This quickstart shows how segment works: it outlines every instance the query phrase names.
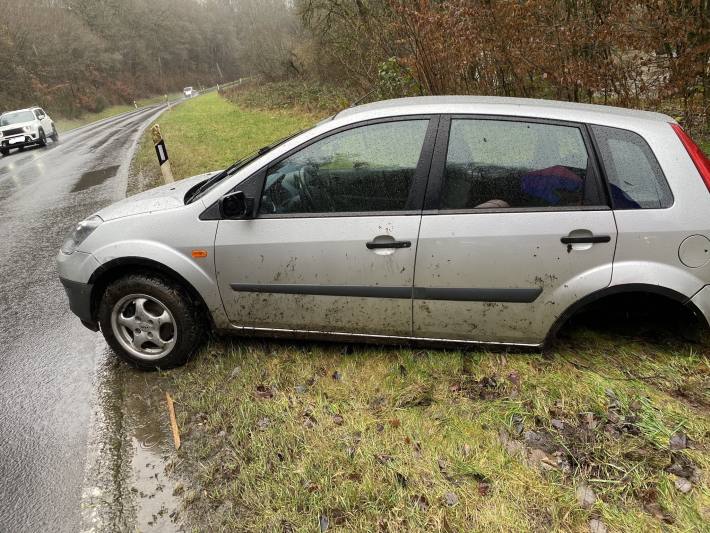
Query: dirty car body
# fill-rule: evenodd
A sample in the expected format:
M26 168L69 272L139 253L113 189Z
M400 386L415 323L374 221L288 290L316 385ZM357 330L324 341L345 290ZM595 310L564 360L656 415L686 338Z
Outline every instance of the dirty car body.
M161 293L150 293L150 279L177 289L192 317L221 332L292 337L407 342L494 343L541 347L569 317L593 301L624 292L658 295L686 306L706 326L710 311L710 164L671 118L661 114L590 105L523 99L472 97L423 97L380 102L351 108L223 173L199 176L128 198L97 213L74 232L74 242L58 255L59 274L68 292L72 310L90 327L100 328L115 349L136 347L126 358L139 366L174 366L188 359L179 349L185 337L173 303L135 311L146 303L163 303ZM149 283L127 288L120 281L140 273ZM175 325L162 333L149 325L160 318ZM165 344L164 356L148 334ZM141 357L142 348L153 350L151 357Z

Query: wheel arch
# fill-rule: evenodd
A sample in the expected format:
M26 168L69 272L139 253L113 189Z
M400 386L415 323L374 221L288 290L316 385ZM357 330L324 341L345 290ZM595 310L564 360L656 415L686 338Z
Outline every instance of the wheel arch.
M91 297L91 317L96 319L101 298L107 286L112 282L126 275L138 272L155 274L162 276L184 288L188 293L193 302L197 304L201 313L209 320L210 327L214 329L214 320L204 299L197 289L183 276L171 268L157 261L141 257L129 257L122 257L111 260L99 266L92 274L88 283L92 286Z
M546 336L544 344L547 345L552 341L563 326L574 316L590 305L608 297L625 294L638 293L642 293L663 297L682 305L688 308L692 314L701 320L706 326L710 326L708 320L702 312L691 300L692 296L687 296L677 291L663 286L643 283L633 283L610 286L592 293L578 300L567 308L563 312L555 321Z

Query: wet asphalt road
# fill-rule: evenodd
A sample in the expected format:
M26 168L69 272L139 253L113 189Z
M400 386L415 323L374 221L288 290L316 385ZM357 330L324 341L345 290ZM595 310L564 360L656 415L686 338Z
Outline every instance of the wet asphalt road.
M61 135L58 144L51 143L45 148L29 148L0 159L0 353L0 531L76 531L80 526L80 500L85 464L87 432L90 420L92 390L96 369L109 355L101 336L86 329L69 311L65 295L55 271L54 258L65 235L73 224L104 206L124 197L131 154L143 127L161 111L152 106Z

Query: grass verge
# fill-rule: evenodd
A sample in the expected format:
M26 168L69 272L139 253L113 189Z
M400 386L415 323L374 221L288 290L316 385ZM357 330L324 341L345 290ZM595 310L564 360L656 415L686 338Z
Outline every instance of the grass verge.
M212 92L189 100L164 113L158 120L167 147L174 176L179 179L226 167L234 161L275 140L315 124L320 115L283 110L265 110L251 109L233 104L216 93ZM160 171L148 127L134 160L132 174L151 178L158 183L160 179Z
M653 344L580 331L547 355L418 350L270 342L215 342L188 366L169 375L183 434L183 446L177 455L185 485L184 499L189 524L197 529L241 531L425 531L475 531L587 530L594 519L617 531L703 530L710 519L710 500L708 440L710 433L710 364L707 348L681 344Z
M258 531L506 531L553 530L706 531L710 513L710 348L672 340L614 336L581 328L544 355L424 350L260 341L214 341L186 367L160 376L160 384L175 397L183 447L171 458L181 482L176 492L185 506L180 516L195 530ZM236 105L212 93L187 102L159 119L178 179L222 166L262 145L318 120L318 114L248 107L246 98ZM150 139L145 137L133 169L159 175Z

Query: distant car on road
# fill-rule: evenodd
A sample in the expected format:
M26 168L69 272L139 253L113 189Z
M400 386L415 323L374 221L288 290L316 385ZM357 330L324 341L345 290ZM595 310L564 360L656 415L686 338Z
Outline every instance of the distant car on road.
M188 86L190 87L186 87L183 89L183 93L186 98L192 97L197 95L197 91L192 88L194 87Z
M46 146L48 137L54 142L58 142L59 138L55 125L47 113L39 107L34 107L3 113L0 117L0 152L3 156L8 155L11 149L33 145Z
M671 116L602 106L536 100L476 97L423 97L374 103L344 110L308 131L265 148L221 172L196 177L145 192L105 208L76 226L58 254L59 272L73 310L88 327L101 330L110 347L135 366L169 368L183 363L194 353L209 328L246 335L405 343L486 343L542 347L569 318L603 301L611 307L622 297L644 307L651 302L672 310L679 319L706 327L710 318L710 162Z

